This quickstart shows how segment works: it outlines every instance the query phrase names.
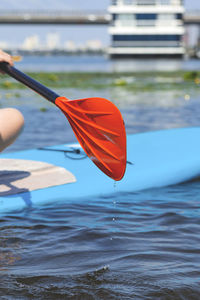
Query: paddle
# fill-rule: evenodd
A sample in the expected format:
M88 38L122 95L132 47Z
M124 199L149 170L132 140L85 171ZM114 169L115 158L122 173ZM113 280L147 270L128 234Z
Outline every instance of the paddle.
M38 93L61 109L67 118L79 142L86 153L95 164L99 168L107 175L117 181L122 179L126 168L126 136L124 123L120 112L114 104L106 99L97 97L73 100L70 100L64 97L61 97L46 87L17 69L4 62L0 64L1 70L22 83Z

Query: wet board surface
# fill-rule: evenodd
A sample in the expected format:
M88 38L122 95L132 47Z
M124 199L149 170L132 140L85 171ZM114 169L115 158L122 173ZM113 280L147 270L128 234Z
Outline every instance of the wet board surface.
M93 196L100 197L107 195L122 192L133 192L151 188L161 187L169 185L177 184L200 176L200 128L183 128L143 133L127 136L127 169L124 177L121 181L116 183L101 172L90 160L85 154L78 144L70 144L60 145L43 149L35 149L13 153L1 154L0 158L32 160L45 162L65 169L72 173L75 177L76 181L66 184L59 185L32 191L28 189L24 192L16 194L4 196L0 196L0 212L19 209L22 209L28 206L32 207L48 203L55 203L58 201L62 201L66 202L75 199L79 199L79 201L92 201Z

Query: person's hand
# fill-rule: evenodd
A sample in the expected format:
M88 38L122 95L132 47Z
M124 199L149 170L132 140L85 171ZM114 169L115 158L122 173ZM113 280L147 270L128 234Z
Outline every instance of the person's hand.
M6 62L12 66L13 66L13 61L12 56L5 52L1 50L0 51L0 62Z
M12 56L5 52L1 50L0 51L0 62L6 62L12 66L13 66L14 63L13 62ZM1 73L5 73L4 72L0 70Z

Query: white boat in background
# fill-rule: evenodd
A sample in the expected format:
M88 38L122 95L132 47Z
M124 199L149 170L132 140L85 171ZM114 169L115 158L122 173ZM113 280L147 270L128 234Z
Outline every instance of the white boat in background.
M140 56L145 57L149 56L152 57L174 57L178 58L183 57L184 53L183 41L184 29L183 17L184 11L183 0L112 0L112 4L108 8L112 18L111 24L109 28L109 32L111 36L111 46L108 50L110 57L136 57Z

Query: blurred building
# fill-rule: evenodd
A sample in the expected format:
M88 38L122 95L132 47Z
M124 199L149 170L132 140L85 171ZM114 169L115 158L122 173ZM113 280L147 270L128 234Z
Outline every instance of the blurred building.
M111 57L135 57L141 56L148 57L146 56L157 57L162 56L177 57L182 57L184 53L183 37L184 33L183 14L184 13L183 0L113 0L109 7L109 11L112 17L112 22L109 28L109 32L111 36L111 46L109 49L109 53Z
M38 35L31 35L33 36L29 36L26 38L25 39L22 45L22 49L25 50L30 51L38 49L40 45L40 43Z
M64 45L64 49L69 52L75 53L77 50L77 48L75 42L73 40L69 40L65 42Z
M97 39L95 40L87 40L86 42L86 46L89 51L95 52L95 51L97 52L103 49L103 46L101 41Z
M48 50L54 50L59 48L60 44L60 37L58 33L48 33L46 37L46 46Z

